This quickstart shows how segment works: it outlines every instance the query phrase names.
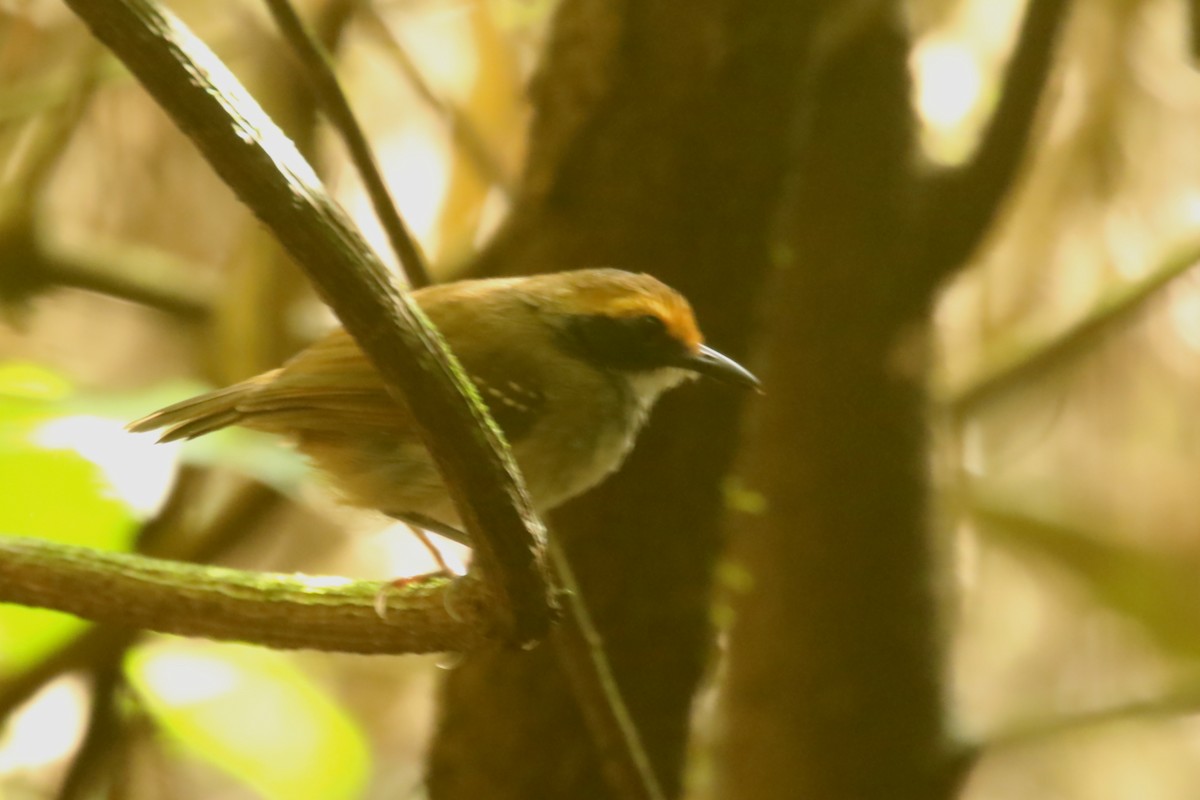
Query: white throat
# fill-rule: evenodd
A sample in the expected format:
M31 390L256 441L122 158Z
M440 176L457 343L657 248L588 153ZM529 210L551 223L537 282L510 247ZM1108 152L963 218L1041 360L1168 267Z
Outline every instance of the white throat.
M644 415L648 413L661 394L685 381L697 377L695 373L674 367L665 367L656 369L627 374L627 380L632 391L640 414Z

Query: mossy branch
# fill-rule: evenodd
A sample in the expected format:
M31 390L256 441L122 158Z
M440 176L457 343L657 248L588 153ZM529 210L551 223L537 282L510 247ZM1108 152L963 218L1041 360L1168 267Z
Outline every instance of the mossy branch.
M28 538L0 537L0 601L58 610L98 622L177 635L247 642L276 648L307 649L374 654L418 653L468 650L485 644L495 623L484 584L474 578L463 578L453 583L444 578L422 579L398 588L382 582L253 572L157 559L128 553L114 553ZM386 599L386 614L382 618L375 608L377 598Z

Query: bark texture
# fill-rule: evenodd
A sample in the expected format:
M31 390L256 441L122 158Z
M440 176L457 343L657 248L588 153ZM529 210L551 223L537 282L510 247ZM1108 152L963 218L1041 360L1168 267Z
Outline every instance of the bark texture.
M927 517L921 345L922 321L933 288L914 277L912 150L906 69L907 41L896 26L881 18L818 67L805 99L809 120L798 141L799 177L789 215L795 261L777 273L772 292L765 396L745 459L748 485L765 496L766 513L746 521L734 555L749 576L749 588L733 600L736 614L729 641L729 671L722 704L725 737L718 756L718 798L764 800L932 800L946 795L930 532Z
M511 219L478 263L481 274L503 274L606 265L654 273L689 296L710 342L733 357L745 356L754 326L755 302L772 256L770 242L785 172L790 124L811 9L804 3L710 1L651 3L566 0L558 13L540 75L533 88L537 114L531 135L530 160ZM732 458L743 396L711 384L680 389L661 403L627 466L604 486L552 516L552 528L565 541L625 696L668 797L678 795L692 696L711 650L710 591L714 566L722 547L722 482ZM591 743L550 647L530 653L474 655L447 677L439 730L430 758L429 787L433 798L611 798Z

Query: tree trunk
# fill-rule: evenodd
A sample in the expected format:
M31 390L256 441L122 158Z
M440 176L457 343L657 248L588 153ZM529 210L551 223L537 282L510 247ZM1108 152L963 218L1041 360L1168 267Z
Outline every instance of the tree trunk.
M749 589L735 597L727 679L722 693L723 740L718 752L716 797L726 800L932 800L949 794L942 724L932 554L926 499L928 492L923 388L925 313L933 292L915 260L914 150L907 73L908 44L898 25L880 15L813 71L804 100L807 123L800 132L795 202L788 212L795 258L779 271L773 288L764 383L767 388L745 458L748 485L765 496L765 514L745 520L733 555L749 575Z
M557 14L541 72L533 88L536 111L529 161L512 217L479 261L481 274L506 274L606 265L654 273L689 296L710 342L736 358L748 350L757 296L773 255L772 239L790 140L790 125L814 4L723 0L675 0L657 3L565 0ZM679 793L692 696L711 649L710 594L714 565L722 547L722 485L737 439L737 417L744 395L703 383L676 391L661 403L627 466L604 486L552 516L552 527L565 543L614 665L615 673L668 797ZM429 762L429 790L435 800L458 798L612 798L601 776L596 753L549 647L529 653L474 654L446 678L439 728Z

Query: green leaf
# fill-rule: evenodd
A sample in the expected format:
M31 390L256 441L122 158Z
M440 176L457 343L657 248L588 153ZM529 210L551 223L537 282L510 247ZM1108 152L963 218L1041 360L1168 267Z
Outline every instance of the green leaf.
M371 766L365 737L354 721L283 654L246 646L162 639L131 652L127 665L128 677L151 713L180 746L254 788L267 798L321 800L360 797Z
M23 451L0 453L0 485L15 502L0 503L0 533L34 537L112 550L127 549L136 529L136 521L130 509L119 501L105 495L102 474L98 468L72 451L46 451L29 448ZM0 674L11 674L35 662L86 627L86 623L70 615L10 605L0 605Z
M128 550L133 543L141 520L153 514L167 495L180 457L220 462L282 487L294 488L306 470L300 458L268 437L245 431L228 431L187 446L156 444L154 434L129 434L123 427L129 420L203 389L195 384L170 384L133 395L92 395L76 392L66 379L45 368L25 362L0 363L0 482L6 502L0 503L0 535L25 536L108 550ZM0 604L0 679L32 664L86 627L86 623L65 614Z
M7 502L0 503L0 534L26 536L110 550L121 550L129 548L137 529L137 518L130 506L119 497L104 470L65 441L57 444L39 441L39 437L67 418L56 417L71 388L66 380L47 370L29 364L0 364L0 482ZM49 611L6 605L0 607L0 676L26 668L86 627L84 622L72 616Z

